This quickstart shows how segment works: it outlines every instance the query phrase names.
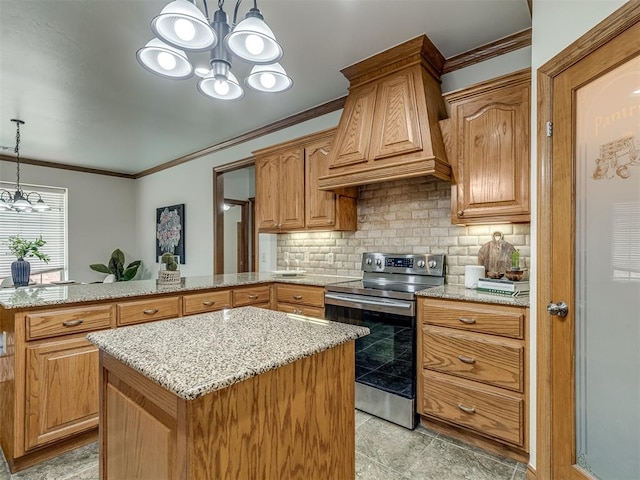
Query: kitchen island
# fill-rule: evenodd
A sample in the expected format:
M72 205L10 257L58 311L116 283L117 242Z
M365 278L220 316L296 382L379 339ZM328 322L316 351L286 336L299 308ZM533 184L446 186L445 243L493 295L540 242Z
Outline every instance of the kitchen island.
M97 347L86 340L86 335L93 332L246 306L252 306L324 318L324 285L347 281L353 277L319 275L285 276L268 273L240 273L183 278L178 285L159 285L155 279L103 284L8 288L0 289L0 441L0 445L13 473L69 450L93 441L97 438L99 395L99 364Z
M101 382L100 417L100 479L145 478L181 479L302 478L306 479L355 478L354 340L369 333L365 328L250 307L245 307L89 334L88 338L100 348Z

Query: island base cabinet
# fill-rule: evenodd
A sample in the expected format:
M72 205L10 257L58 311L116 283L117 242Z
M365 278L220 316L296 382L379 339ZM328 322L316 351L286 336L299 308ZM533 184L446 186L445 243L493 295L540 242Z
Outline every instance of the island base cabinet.
M164 389L105 353L101 351L100 480L179 479L230 480L259 478L276 479L324 480L331 478L346 480L355 478L354 342L349 342L191 400L186 400Z

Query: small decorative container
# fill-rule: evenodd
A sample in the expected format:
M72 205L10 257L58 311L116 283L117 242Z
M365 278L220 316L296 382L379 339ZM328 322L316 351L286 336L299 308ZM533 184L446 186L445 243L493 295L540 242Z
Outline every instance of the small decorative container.
M180 257L169 253L165 253L157 259L160 264L160 268L158 272L158 284L179 284L181 280L179 267L180 263Z

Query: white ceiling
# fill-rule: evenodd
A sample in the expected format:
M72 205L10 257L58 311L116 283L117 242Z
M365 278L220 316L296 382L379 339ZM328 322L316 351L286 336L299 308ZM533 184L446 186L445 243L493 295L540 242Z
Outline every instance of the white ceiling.
M135 52L153 37L148 24L170 0L0 0L0 146L15 146L15 126L9 119L18 117L27 123L21 129L21 155L29 158L134 174L346 95L348 82L338 70L425 32L446 59L532 26L526 0L261 0L257 4L285 52L282 64L294 81L292 90L279 94L258 93L247 89L243 101L229 103L217 102L201 95L196 89L197 77L178 81L162 79L144 70L136 61ZM249 66L236 59L232 68L240 82L248 72ZM240 7L241 18L252 5L252 0L245 0ZM228 0L224 9L231 15L236 2ZM217 7L217 0L208 0L211 16Z

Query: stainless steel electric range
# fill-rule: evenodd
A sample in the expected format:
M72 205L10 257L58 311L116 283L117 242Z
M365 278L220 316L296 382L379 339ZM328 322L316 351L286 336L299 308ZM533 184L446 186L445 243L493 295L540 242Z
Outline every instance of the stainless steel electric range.
M416 312L415 291L445 284L445 255L364 253L362 260L363 280L327 286L325 296L325 315L327 319L351 324L364 325L370 329L371 334L355 341L356 381L355 392L356 408L408 428L415 428L417 419L415 402L416 396Z

